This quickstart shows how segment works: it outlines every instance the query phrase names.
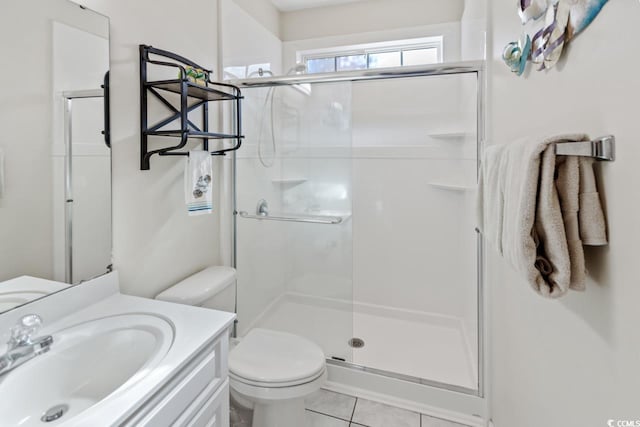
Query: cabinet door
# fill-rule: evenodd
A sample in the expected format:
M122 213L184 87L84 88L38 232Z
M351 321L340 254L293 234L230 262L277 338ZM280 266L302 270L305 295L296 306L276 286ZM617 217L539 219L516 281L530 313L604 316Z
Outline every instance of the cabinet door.
M213 386L207 388L183 415L176 421L175 426L186 427L229 427L229 384L227 379L224 384L216 391ZM190 420L185 422L182 420Z
M136 414L127 420L122 426L149 427L159 427L182 426L187 424L204 404L208 398L227 384L228 331L225 331L215 342L209 346L185 367L183 371L164 385L163 389ZM228 423L222 425L219 416L217 423L212 425L228 427ZM186 412L191 415L184 416ZM200 404L194 405L199 400Z

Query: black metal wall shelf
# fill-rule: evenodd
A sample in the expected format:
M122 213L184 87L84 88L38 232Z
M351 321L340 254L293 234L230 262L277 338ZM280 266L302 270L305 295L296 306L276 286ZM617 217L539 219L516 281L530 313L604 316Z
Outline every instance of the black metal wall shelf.
M191 82L187 82L187 93L188 97L201 99L208 101L231 100L237 99L234 95L212 88L198 85ZM162 81L148 82L146 87L150 87L178 94L181 94L182 88L182 80L166 80Z
M210 81L213 72L182 56L146 45L140 45L140 85L141 107L141 141L140 166L142 170L150 170L150 159L155 154L162 156L188 156L188 152L179 150L183 149L190 139L201 139L204 150L209 151L209 140L236 140L233 147L211 151L211 155L225 155L240 148L243 139L242 126L241 101L243 97L239 88L229 84ZM234 121L232 133L209 132L209 110L208 103L212 101L232 101L234 105ZM148 106L149 94L153 95L158 101L170 110L172 114L149 127ZM178 79L148 81L148 63L163 67L174 68L178 73ZM178 144L149 151L149 137L166 137L179 138ZM187 67L203 70L205 78L203 84L190 81L187 76ZM189 113L201 108L202 116L202 124L198 127L189 118ZM179 122L179 129L165 129L165 127L174 122ZM164 94L179 94L179 101L174 98L168 98ZM151 59L151 55L162 59ZM197 99L194 104L189 103Z

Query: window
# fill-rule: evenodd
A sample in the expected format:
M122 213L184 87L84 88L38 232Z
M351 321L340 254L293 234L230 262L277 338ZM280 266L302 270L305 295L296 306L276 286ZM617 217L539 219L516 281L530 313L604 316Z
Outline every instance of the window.
M370 53L368 56L368 68L373 68L396 67L402 65L402 52L398 51L392 51L390 52Z
M303 51L297 52L297 63L304 63L307 67L307 73L321 73L391 67L423 65L443 62L443 36L434 37L355 45Z
M349 55L347 56L340 56L336 57L336 71L344 71L362 69L367 69L367 55Z
M335 58L314 58L306 61L307 71L309 73L317 73L332 72L336 71Z
M437 54L437 50L433 48L427 48L425 49L414 49L402 51L402 55L403 65L411 66L412 65L419 65L435 63L439 62Z

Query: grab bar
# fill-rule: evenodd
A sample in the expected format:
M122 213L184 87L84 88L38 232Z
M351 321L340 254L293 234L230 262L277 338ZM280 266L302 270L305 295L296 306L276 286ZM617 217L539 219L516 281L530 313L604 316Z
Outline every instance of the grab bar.
M240 217L248 219L262 220L306 223L325 224L335 225L343 222L343 217L325 216L318 216L296 215L284 216L262 215L252 215L245 211L236 212Z

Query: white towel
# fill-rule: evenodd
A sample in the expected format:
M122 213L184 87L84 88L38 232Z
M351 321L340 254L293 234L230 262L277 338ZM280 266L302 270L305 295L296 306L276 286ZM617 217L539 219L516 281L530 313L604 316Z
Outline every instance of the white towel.
M505 145L488 147L485 151L480 176L478 196L478 224L484 236L515 269L520 272L537 292L546 297L558 297L564 295L569 289L584 290L585 275L583 244L606 244L605 220L596 188L591 159L561 156L556 159L554 143L573 141L589 141L587 135L567 135L541 140L524 139Z
M188 214L192 216L212 213L213 209L213 173L211 154L206 151L190 151L184 174L185 190L185 200L188 210Z

